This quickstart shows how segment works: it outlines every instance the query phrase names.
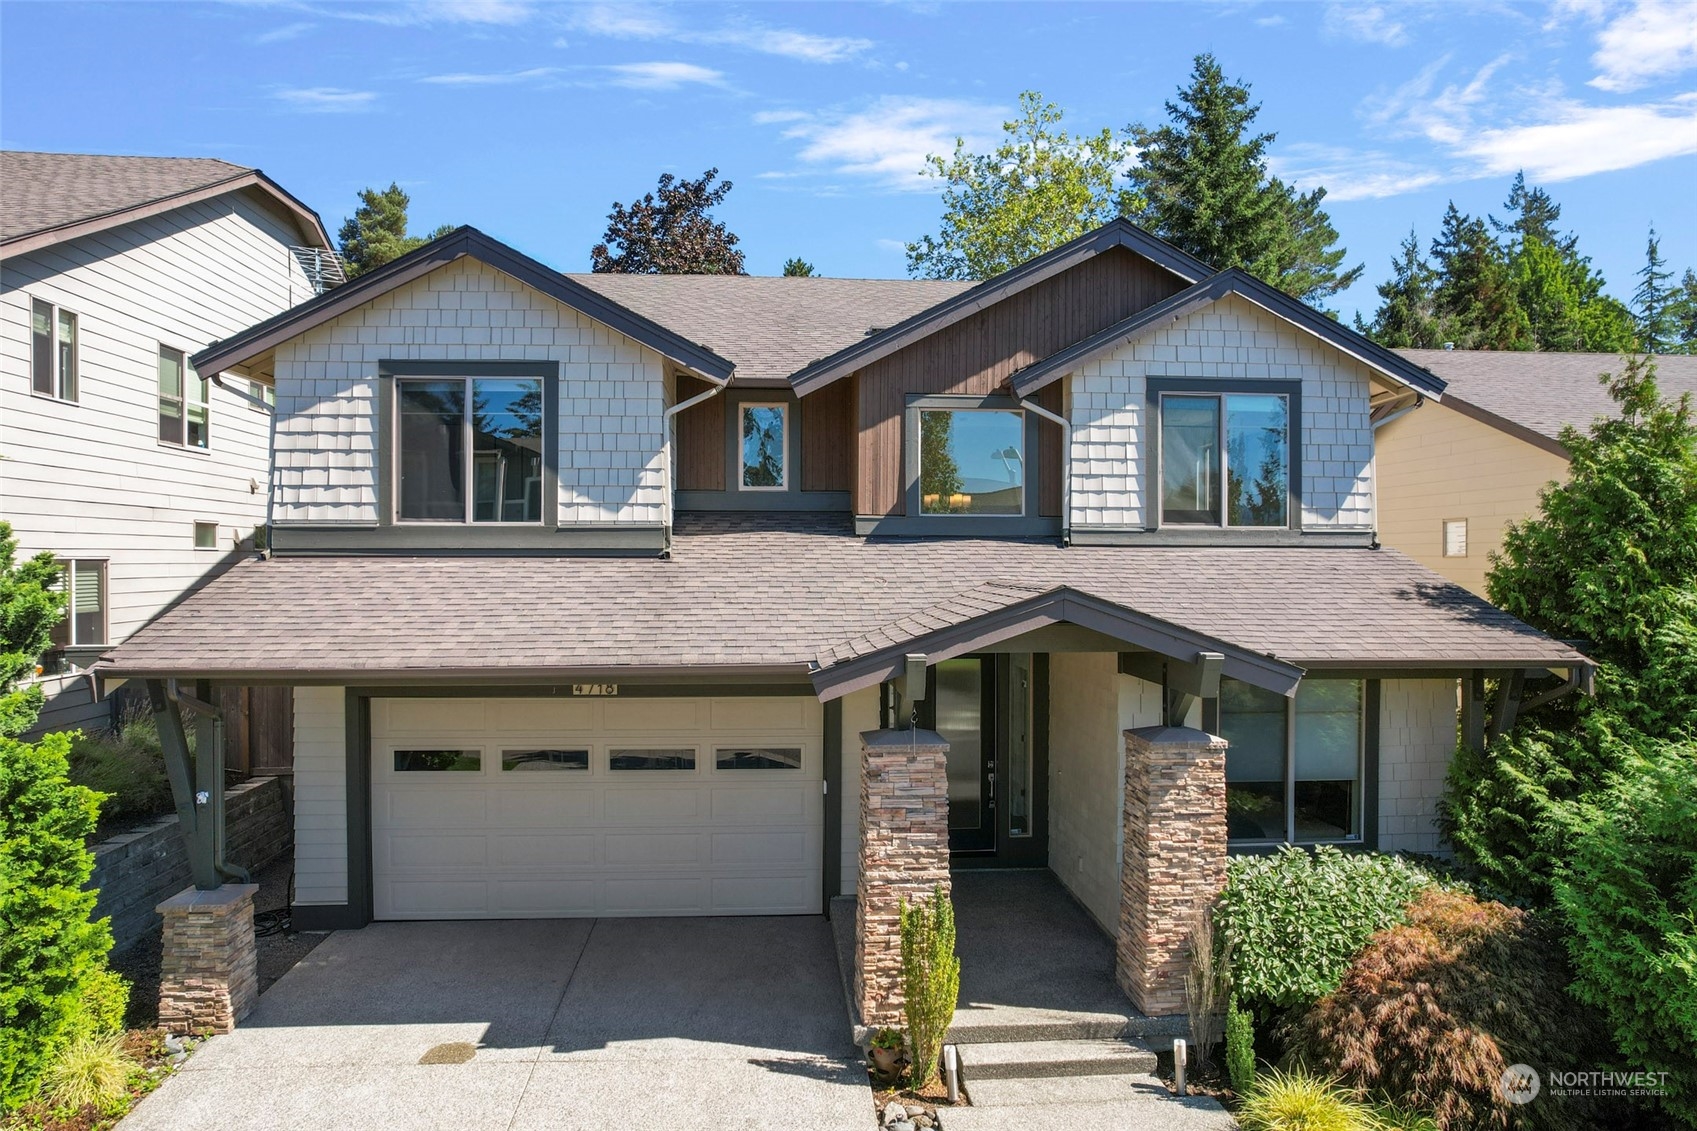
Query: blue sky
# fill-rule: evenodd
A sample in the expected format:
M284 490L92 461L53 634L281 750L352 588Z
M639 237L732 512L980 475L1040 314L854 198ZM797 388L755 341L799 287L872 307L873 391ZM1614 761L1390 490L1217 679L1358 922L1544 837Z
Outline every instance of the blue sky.
M936 227L938 189L916 173L926 153L948 150L957 134L986 146L1025 88L1042 91L1080 129L1156 120L1198 51L1211 51L1260 98L1276 171L1304 186L1327 185L1331 214L1366 279L1336 303L1346 313L1375 305L1372 290L1411 224L1429 241L1448 199L1471 212L1498 210L1517 167L1551 191L1617 295L1628 296L1653 222L1675 267L1697 266L1697 8L1690 1L1400 4L1353 3L601 5L484 0L338 4L316 0L100 4L0 2L0 143L9 148L218 157L261 168L320 212L333 234L362 186L398 180L413 196L414 229L467 221L563 270L585 270L611 203L641 195L665 171L692 176L714 165L737 186L719 213L742 238L752 272L775 273L794 254L837 276L902 276L902 244Z

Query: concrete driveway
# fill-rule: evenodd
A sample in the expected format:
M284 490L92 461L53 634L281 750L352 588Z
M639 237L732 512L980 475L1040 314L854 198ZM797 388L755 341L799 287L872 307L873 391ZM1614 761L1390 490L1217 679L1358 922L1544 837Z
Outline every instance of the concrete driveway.
M849 1041L842 993L826 921L817 917L386 923L332 935L267 992L235 1033L211 1039L121 1124L123 1131L232 1131L291 1128L608 1129L870 1129L875 1126L866 1076ZM464 1063L420 1063L453 1053L460 1042L476 1046Z

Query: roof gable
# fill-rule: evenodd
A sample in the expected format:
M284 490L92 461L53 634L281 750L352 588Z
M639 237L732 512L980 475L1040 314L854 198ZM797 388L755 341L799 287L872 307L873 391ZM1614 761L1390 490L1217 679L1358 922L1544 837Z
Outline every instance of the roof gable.
M1231 268L1212 276L1016 373L1011 382L1017 396L1026 397L1081 366L1187 317L1229 295L1237 295L1328 344L1388 378L1426 396L1441 397L1445 382L1416 364L1238 268Z
M306 244L327 249L331 244L317 214L259 171L212 158L168 158L6 151L0 154L0 250L9 255L23 254L217 196L248 189L270 200L278 209L293 218Z
M245 364L290 339L338 317L467 255L651 348L679 366L718 384L728 380L734 367L730 361L477 230L463 226L379 268L198 352L191 360L199 372L217 372Z
M942 302L903 321L801 369L790 377L791 385L803 396L1010 297L1111 249L1124 248L1144 258L1186 282L1194 283L1212 274L1207 265L1126 220L1118 219Z

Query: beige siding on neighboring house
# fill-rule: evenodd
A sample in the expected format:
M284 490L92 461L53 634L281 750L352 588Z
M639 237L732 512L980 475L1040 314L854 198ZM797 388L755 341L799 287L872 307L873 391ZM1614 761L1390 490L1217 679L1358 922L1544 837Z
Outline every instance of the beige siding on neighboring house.
M666 400L665 361L659 354L477 260L461 258L277 347L275 372L278 386L276 522L372 525L378 521L376 450L378 363L383 360L538 360L559 364L559 522L563 524L660 524L663 501L661 459L663 413Z
M1116 653L1053 653L1050 657L1049 684L1049 868L1110 935L1116 933L1120 906L1121 824L1124 799L1124 730L1160 724L1160 687L1119 673Z
M1280 379L1302 381L1301 458L1302 525L1308 529L1367 530L1372 528L1373 438L1369 420L1370 372L1358 362L1236 295L1221 300L1068 375L1067 411L1074 428L1072 448L1072 526L1141 529L1156 521L1151 496L1158 478L1152 466L1145 379L1155 376L1229 380Z
M1437 852L1441 847L1435 825L1436 805L1457 740L1457 681L1440 679L1382 680L1380 713L1378 849L1385 851Z
M295 749L293 786L295 809L295 904L339 905L348 900L346 737L345 688L305 686L293 688Z
M1490 553L1499 550L1506 525L1537 512L1539 491L1549 482L1565 480L1569 468L1565 458L1438 403L1431 402L1383 426L1377 434L1378 528L1381 541L1479 595L1484 595ZM1467 521L1467 556L1444 557L1444 522L1457 519Z

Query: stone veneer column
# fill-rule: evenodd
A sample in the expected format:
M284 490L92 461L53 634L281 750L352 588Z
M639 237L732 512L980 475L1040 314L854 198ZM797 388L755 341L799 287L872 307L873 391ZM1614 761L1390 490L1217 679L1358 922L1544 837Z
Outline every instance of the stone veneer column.
M950 884L947 818L947 743L938 733L922 730L880 730L861 733L860 848L855 931L855 995L865 1026L902 1025L900 908L903 901L930 895L939 884L947 894Z
M1222 890L1226 876L1225 754L1228 743L1222 738L1189 728L1152 727L1125 731L1126 748L1122 892L1116 959L1116 979L1140 1011L1151 1016L1184 1013L1192 917Z
M173 1033L228 1032L251 1011L258 997L257 960L253 920L253 899L259 888L253 884L226 884L214 890L185 889L156 908L164 919L159 1011L159 1025Z

